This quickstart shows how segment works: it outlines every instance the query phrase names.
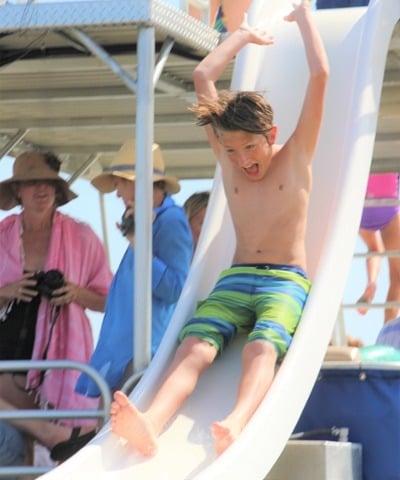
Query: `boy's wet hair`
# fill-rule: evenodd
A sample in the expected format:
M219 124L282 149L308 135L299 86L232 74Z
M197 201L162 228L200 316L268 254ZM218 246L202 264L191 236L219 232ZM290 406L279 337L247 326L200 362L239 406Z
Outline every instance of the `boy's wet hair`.
M273 112L272 108L261 93L248 91L232 92L224 90L218 93L218 98L212 99L205 98L196 105L194 105L189 109L197 116L197 125L202 126L211 125L216 133L218 130L231 131L245 131L249 133L267 135L273 124Z

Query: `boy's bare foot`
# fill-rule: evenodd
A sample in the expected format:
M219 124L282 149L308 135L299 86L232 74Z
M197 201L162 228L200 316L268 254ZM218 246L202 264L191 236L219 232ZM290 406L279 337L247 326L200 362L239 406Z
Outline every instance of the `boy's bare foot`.
M375 283L372 283L368 284L363 294L356 303L371 303L374 297L376 290L376 285ZM368 308L364 307L358 307L358 311L361 315L365 315L368 311Z
M222 453L235 441L238 436L240 432L239 428L234 428L226 422L215 422L211 425L211 429L215 442L215 450L218 456Z
M114 392L114 401L111 407L111 427L113 432L122 437L143 456L152 456L156 454L157 448L157 439L151 422L146 418L145 414L142 413L131 403L126 395L120 391Z

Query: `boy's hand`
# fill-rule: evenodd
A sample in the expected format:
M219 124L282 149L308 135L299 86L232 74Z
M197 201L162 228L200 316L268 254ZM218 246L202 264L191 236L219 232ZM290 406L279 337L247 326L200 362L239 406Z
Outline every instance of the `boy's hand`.
M297 20L297 15L300 13L304 13L305 10L309 10L310 6L310 0L300 0L302 1L298 4L293 3L293 9L291 13L284 17L285 21L292 22Z
M274 39L272 35L267 32L267 30L260 27L250 27L247 21L247 13L244 14L244 19L242 23L239 28L239 31L245 33L249 35L249 43L260 45L269 45L274 43Z

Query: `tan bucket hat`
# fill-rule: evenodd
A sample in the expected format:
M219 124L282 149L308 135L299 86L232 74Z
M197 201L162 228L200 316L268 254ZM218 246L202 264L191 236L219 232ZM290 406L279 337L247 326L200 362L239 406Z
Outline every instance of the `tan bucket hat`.
M92 179L91 184L102 193L108 193L115 190L115 177L120 177L134 182L136 178L136 173L135 169L136 163L136 147L134 139L128 139L123 144L119 151L111 163L110 167L105 170L105 172ZM176 177L165 175L165 166L161 150L158 144L153 144L153 182L164 180L166 187L166 191L171 194L177 193L180 189L180 185Z
M0 209L4 210L8 210L20 204L20 202L16 195L15 188L15 183L34 180L51 180L57 182L58 191L56 197L57 206L64 205L78 196L73 191L69 189L68 183L58 175L61 163L57 157L53 154L48 153L32 152L28 152L21 153L15 160L13 166L13 173L12 177L0 183Z

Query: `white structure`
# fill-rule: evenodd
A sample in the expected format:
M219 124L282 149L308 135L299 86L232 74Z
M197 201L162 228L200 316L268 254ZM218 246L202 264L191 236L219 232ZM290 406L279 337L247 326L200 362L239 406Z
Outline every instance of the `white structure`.
M277 374L270 392L238 440L219 458L215 459L209 431L210 422L225 415L234 399L240 365L241 338L237 340L204 376L193 395L160 438L160 452L154 459L144 461L131 452L105 427L91 443L71 459L45 476L46 480L83 479L88 480L142 478L147 480L212 479L262 479L272 467L285 445L307 399L320 367L336 319L353 250L373 153L387 52L391 49L398 51L398 32L391 37L400 16L400 0L372 0L369 7L315 12L316 20L327 47L332 71L327 99L326 115L314 166L314 182L308 236L309 270L314 283L303 317L292 346ZM136 91L138 158L146 158L155 133L162 137L158 114L153 135L154 97L150 87L157 82L154 72L154 24L198 52L207 52L218 42L215 32L181 17L188 28L181 30L175 17L170 21L171 10L156 1L134 0L110 0L106 2L74 2L52 6L41 4L34 10L22 10L22 6L9 7L10 16L0 15L0 32L18 28L43 29L51 25L67 34L71 42L83 46L109 65L110 69L118 73L126 86ZM233 87L265 90L275 110L282 142L291 131L298 112L307 73L302 44L296 27L281 21L282 13L291 9L290 0L254 0L249 21L265 17L272 18L276 45L272 48L249 47L236 61ZM160 349L133 395L136 404L144 406L154 392L173 353L180 327L194 310L196 300L207 294L221 269L229 265L234 247L232 227L217 168L209 212L194 262L172 322ZM84 29L106 35L98 26L136 22L140 27L137 39L138 82L94 44ZM142 252L143 263L137 266L141 276L137 317L148 317L149 248L148 208L144 202L143 216L137 220L142 232L136 247ZM138 193L142 199L150 197L149 165L143 162ZM138 345L139 364L146 364L149 353ZM198 137L192 146L193 151L208 152ZM161 65L169 47L167 40L157 63ZM178 104L185 92L181 89L174 99ZM28 140L29 130L19 134ZM8 134L18 136L10 125ZM74 112L83 123L83 113ZM173 81L168 88L177 88ZM13 114L5 109L6 116Z

